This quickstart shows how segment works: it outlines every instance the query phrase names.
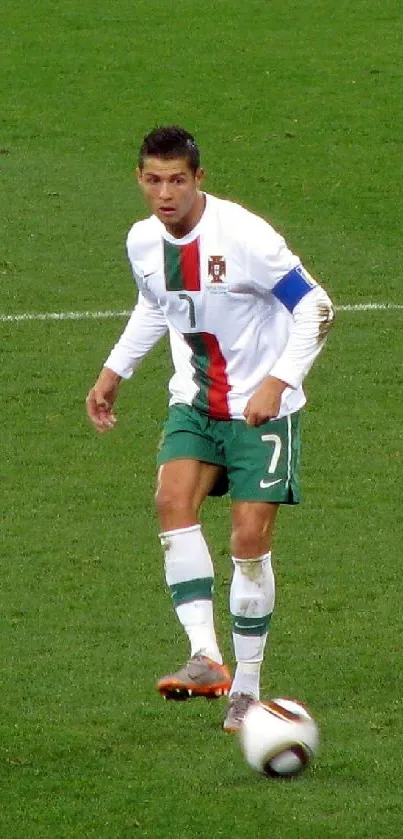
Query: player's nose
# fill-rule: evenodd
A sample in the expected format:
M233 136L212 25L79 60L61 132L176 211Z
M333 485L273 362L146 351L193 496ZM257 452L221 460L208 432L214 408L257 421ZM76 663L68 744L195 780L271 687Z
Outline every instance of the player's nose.
M165 182L161 182L159 194L161 199L169 199L171 196L171 191L169 183Z

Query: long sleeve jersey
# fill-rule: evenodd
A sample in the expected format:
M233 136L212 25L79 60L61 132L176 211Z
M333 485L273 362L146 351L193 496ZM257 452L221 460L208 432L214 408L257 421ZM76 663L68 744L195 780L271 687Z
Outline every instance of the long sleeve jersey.
M271 374L289 385L282 394L280 417L301 409L305 402L302 382L322 347L333 316L332 304L324 289L314 280L287 246L283 238L266 221L237 204L206 194L205 210L198 224L182 239L175 239L155 216L134 223L127 238L127 251L139 293L137 304L121 337L104 364L124 378L129 378L149 350L168 330L174 369L174 373L169 383L170 404L183 403L191 405L217 419L242 419L245 406L264 378Z

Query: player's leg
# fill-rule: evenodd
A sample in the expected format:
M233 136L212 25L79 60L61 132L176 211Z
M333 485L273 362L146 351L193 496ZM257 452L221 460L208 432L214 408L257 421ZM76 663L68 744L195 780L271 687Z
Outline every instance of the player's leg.
M296 416L268 423L259 429L250 429L243 424L238 426L233 437L235 441L235 455L228 457L232 464L230 479L230 491L233 499L231 548L234 569L230 595L230 605L233 621L233 644L237 666L231 689L229 708L224 728L227 732L238 728L246 709L253 699L259 698L260 684L260 674L275 598L275 583L271 560L271 550L273 534L279 503L296 503L298 498L299 420Z
M162 464L158 470L155 500L161 531L166 532L191 527L198 525L200 505L213 488L221 473L221 467L213 463L205 462L186 457L171 460Z
M165 558L165 576L176 613L188 637L190 644L190 659L184 667L160 680L156 688L167 698L183 699L189 696L215 696L228 692L231 681L227 668L223 664L214 629L213 598L214 570L210 554L199 524L199 508L204 499L213 489L222 471L221 465L213 461L218 457L210 442L203 442L203 436L194 433L194 425L198 417L186 416L186 412L176 411L176 423L168 428L159 456L160 465L156 495L156 502L161 528L160 536ZM181 432L178 431L178 413ZM177 457L184 452L186 457Z
M229 732L237 729L247 709L252 701L259 698L260 688L260 672L275 600L275 583L271 560L271 548L274 525L279 505L272 503L239 501L232 504L232 529L231 544L233 567L233 574L230 592L230 607L233 623L233 643L236 662L236 669L231 688L228 712L224 725L224 730Z
M199 506L214 486L221 470L215 465L188 459L166 462L159 470L156 500L161 526L160 536L165 558L165 575L176 613L188 637L190 644L190 660L178 671L167 675L158 682L157 689L166 698L185 699L191 696L217 696L227 692L231 681L227 669L223 664L215 633L213 607L213 594L214 572L212 560L198 521Z

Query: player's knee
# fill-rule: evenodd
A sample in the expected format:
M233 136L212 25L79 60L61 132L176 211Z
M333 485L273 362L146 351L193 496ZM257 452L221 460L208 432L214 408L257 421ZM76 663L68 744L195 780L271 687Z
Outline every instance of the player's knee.
M269 548L267 540L267 535L264 528L257 522L245 520L242 524L238 524L233 530L231 537L231 547L232 555L240 558L257 557L267 552Z
M162 520L171 515L180 515L188 512L192 507L190 500L178 487L159 487L155 494L155 504L159 516Z

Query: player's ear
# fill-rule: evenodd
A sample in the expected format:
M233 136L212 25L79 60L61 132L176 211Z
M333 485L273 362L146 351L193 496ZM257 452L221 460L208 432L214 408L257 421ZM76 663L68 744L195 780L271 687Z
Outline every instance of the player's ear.
M135 174L139 185L143 184L142 183L142 179L143 175L142 171L138 166L135 171Z
M201 184L203 180L204 176L204 169L200 167L196 170L195 175L195 180L198 188Z

